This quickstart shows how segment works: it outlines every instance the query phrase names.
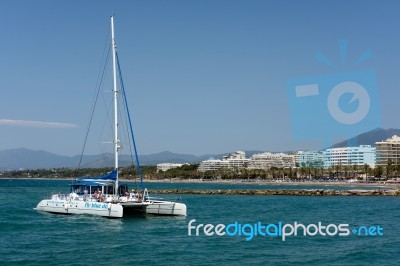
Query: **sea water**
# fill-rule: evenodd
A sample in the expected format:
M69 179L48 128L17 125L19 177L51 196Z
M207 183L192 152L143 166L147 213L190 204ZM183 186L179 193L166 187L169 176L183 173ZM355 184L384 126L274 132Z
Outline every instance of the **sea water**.
M188 217L147 216L141 215L113 219L84 215L59 215L40 212L33 209L41 199L49 197L51 193L67 192L69 181L0 179L0 265L131 265L135 264L162 265L207 265L211 264L234 265L252 264L257 265L400 265L400 213L398 197L352 197L247 196L209 195L159 195L165 199L180 200L188 206ZM295 235L287 237L284 242L280 236L256 235L249 240L245 235L206 235L200 226L198 236L194 229L189 236L188 225L191 220L197 220L191 225L208 224L217 225L242 224L288 224L301 223L305 225L314 224L349 224L349 229L376 226L383 228L382 235L357 235L351 232L349 236ZM151 189L161 189L175 187L179 189L247 189L249 185L211 184L172 184L148 183ZM262 188L271 189L268 185Z

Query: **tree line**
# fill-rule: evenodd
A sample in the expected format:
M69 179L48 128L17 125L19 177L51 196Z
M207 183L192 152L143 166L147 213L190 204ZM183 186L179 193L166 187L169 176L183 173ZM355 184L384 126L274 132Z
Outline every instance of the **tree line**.
M355 179L369 181L386 180L392 177L396 177L400 176L400 165L394 164L389 164L386 166L377 166L373 168L366 164L361 166L355 165L346 166L344 165L335 165L329 168L317 167L305 167L283 168L272 167L266 170L258 169L242 169L222 168L214 171L198 172L198 163L168 170L164 172L157 172L157 166L142 166L143 179L160 180L171 179L188 180L196 179L201 180L284 180L300 181L311 180L344 180ZM0 172L0 177L17 178L43 178L66 179L72 179L77 177L96 176L104 175L113 170L113 168L108 167L106 168L94 168L72 169L68 168L46 169L31 169L6 171ZM132 180L138 180L139 177L135 166L120 168L119 175L121 179Z

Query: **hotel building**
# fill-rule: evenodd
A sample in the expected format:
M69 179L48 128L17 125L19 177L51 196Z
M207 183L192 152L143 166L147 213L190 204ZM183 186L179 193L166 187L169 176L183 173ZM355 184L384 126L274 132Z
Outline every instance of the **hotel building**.
M214 171L223 168L228 168L229 164L227 161L225 161L217 159L211 159L203 161L202 161L199 166L198 169L199 172Z
M295 161L297 166L302 167L315 167L320 168L318 167L323 167L324 163L324 156L322 152L318 151L298 151L295 155Z
M377 165L384 166L385 166L389 164L389 162L393 164L400 164L400 137L396 135L395 135L390 138L389 138L385 141L376 142L375 144L376 148L376 153Z
M249 162L248 169L260 169L267 170L271 168L272 167L282 168L286 168L295 167L295 156L282 153L276 153L276 154L268 152L264 152L266 153L256 154L251 157Z
M324 167L327 168L337 165L347 166L352 165L362 165L366 164L373 168L376 163L376 157L375 148L370 145L361 145L357 147L347 147L326 149L323 153L324 155Z
M164 172L170 169L178 168L182 166L184 164L170 163L160 163L162 164L157 164L157 172L163 171Z
M217 170L221 168L238 169L242 169L246 168L249 161L249 159L245 158L245 152L241 151L237 151L226 156L224 156L222 160L216 159L211 159L203 161L201 163L198 168L198 171L202 172L209 171Z

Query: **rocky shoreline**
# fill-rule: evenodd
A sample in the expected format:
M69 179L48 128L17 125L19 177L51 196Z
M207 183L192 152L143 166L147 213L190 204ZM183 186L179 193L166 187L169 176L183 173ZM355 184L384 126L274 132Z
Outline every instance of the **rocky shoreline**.
M315 189L293 190L277 189L279 190L183 190L177 189L179 190L154 190L148 191L152 194L188 194L211 195L275 195L298 196L400 196L400 189L392 190L333 190Z

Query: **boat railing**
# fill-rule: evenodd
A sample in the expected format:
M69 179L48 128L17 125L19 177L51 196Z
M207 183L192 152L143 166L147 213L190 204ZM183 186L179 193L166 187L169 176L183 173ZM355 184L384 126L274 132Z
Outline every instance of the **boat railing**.
M63 194L59 193L57 194L53 194L52 196L52 200L68 200L68 196L67 194Z
M149 194L147 188L145 188L143 194L143 201L148 201L150 199Z

